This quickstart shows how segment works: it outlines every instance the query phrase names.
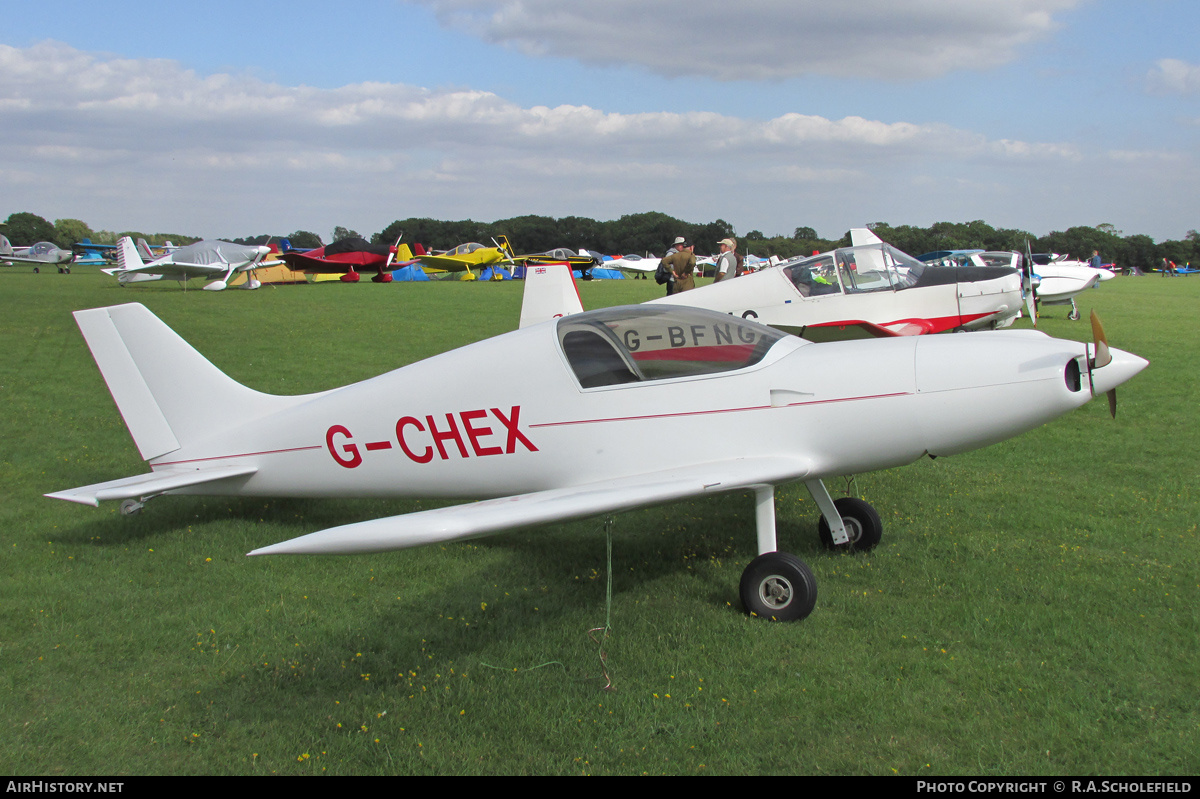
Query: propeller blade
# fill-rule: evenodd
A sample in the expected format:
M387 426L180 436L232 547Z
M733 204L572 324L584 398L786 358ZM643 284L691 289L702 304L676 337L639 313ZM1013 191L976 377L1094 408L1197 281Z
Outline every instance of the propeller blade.
M1026 305L1029 316L1034 327L1036 327L1037 321L1037 310L1036 297L1033 282L1033 278L1034 272L1030 244L1028 239L1026 239L1024 261L1022 270L1023 286L1026 290Z
M1106 392L1111 418L1116 419L1117 403L1117 398L1116 389L1114 388Z
M506 261L514 268L517 266L511 255L506 248L499 243L495 237L490 238L502 255L502 259Z
M1099 368L1105 366L1111 362L1112 358L1107 343L1106 337L1101 322L1093 309L1090 315L1093 337L1095 344L1095 352L1091 366L1093 368Z
M396 241L388 255L384 269L379 273L381 274L389 269L396 256L396 251L400 243L402 236L402 232Z

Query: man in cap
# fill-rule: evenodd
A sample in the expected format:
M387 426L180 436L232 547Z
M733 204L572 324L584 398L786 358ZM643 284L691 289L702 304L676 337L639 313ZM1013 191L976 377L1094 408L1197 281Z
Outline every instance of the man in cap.
M668 283L668 295L692 289L695 287L694 278L696 263L693 244L687 241L682 237L678 237L671 253L664 257L662 262L671 272L674 281Z
M736 240L732 238L727 238L719 241L720 254L716 261L715 268L716 272L714 282L719 282L725 279L735 277L738 272L738 258L736 252Z

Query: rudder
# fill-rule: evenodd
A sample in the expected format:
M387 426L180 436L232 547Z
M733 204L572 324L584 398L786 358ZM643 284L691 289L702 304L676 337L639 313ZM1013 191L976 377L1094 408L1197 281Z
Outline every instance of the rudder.
M122 305L74 312L74 316L142 457L148 461L180 448L184 444L205 438L212 433L210 419L229 412L243 419L259 417L286 404L288 399L258 392L228 377L140 303Z

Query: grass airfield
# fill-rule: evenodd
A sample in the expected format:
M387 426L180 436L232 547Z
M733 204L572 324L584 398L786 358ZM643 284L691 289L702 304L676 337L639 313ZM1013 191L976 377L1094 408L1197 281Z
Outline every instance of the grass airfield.
M146 471L69 312L76 309L142 301L219 367L254 389L296 394L337 387L517 326L521 283L319 284L212 293L165 284L127 287L88 268L63 275L0 268L0 396L3 400L0 619L0 773L61 776L159 774L690 774L1058 775L1195 774L1200 768L1200 498L1197 486L1200 280L1120 277L1082 296L1083 322L1068 322L1064 305L1047 308L1039 328L1062 338L1089 339L1088 310L1101 314L1111 344L1147 357L1152 365L1122 389L1115 423L1103 398L1039 430L981 451L857 477L852 489L876 506L885 522L884 543L867 555L827 555L817 542L817 510L801 485L778 491L779 545L807 560L818 580L818 608L801 624L775 624L743 616L736 596L741 570L755 555L753 499L737 493L618 515L613 524L611 633L601 650L590 632L608 621L605 524L592 520L450 545L360 557L246 559L249 549L330 526L430 507L430 502L161 497L137 517L46 499L41 494ZM580 283L586 308L638 302L662 293L652 280ZM214 426L238 410L210 408Z

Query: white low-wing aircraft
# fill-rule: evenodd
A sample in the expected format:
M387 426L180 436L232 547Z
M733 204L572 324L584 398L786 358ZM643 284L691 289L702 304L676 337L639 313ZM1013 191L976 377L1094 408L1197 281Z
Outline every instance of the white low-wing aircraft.
M1021 309L1021 273L1006 267L981 267L931 268L871 235L869 243L787 261L749 274L660 299L652 302L708 308L755 320L815 341L855 336L890 336L932 333L955 329L983 329L1009 326Z
M0 235L0 262L32 264L37 268L44 265L53 265L58 267L59 272L70 272L70 265L74 259L74 251L61 249L51 242L39 242L27 247L13 247L5 236Z
M251 279L244 284L243 288L256 289L262 284L253 278L253 269L281 264L278 260L264 261L272 252L266 245L242 245L220 240L206 240L179 247L148 263L144 262L131 237L122 237L118 243L118 268L102 270L117 277L121 284L168 278L184 283L192 277L203 277L209 281L203 288L210 291L224 290L233 272L251 271Z
M783 620L804 618L813 608L817 592L812 572L797 557L777 550L773 489L803 480L822 512L821 537L831 547L868 549L879 542L883 527L874 508L857 498L831 499L824 478L887 468L982 447L1033 429L1117 387L1148 365L1136 355L1108 348L1096 323L1096 346L1050 338L1036 331L985 332L967 336L900 337L815 344L748 320L697 308L644 304L578 313L492 338L338 389L300 396L274 396L251 390L221 372L141 304L78 311L74 315L150 473L46 495L83 504L122 499L124 513L161 494L299 497L498 497L493 499L335 527L254 550L250 555L376 553L732 491L754 491L758 553L742 575L740 593L746 612ZM238 424L213 426L206 408L238 407Z
M1039 305L1068 304L1072 307L1068 315L1069 320L1078 320L1080 315L1075 299L1082 292L1114 277L1110 270L1094 268L1084 262L1070 259L1066 256L1055 254L1031 254L1027 252L1025 257L1029 259L1030 269L1041 279L1035 293Z

